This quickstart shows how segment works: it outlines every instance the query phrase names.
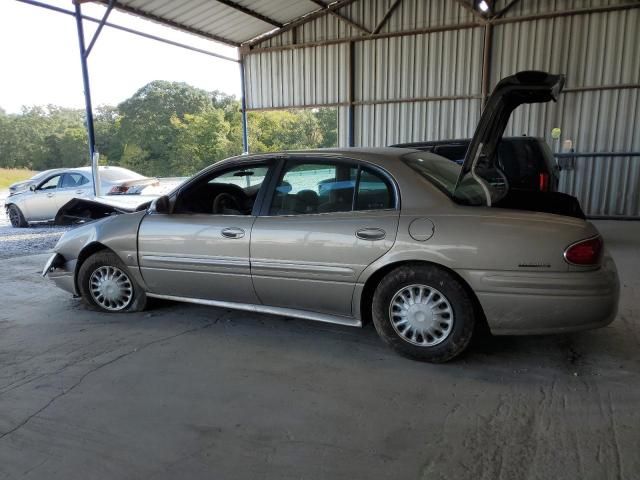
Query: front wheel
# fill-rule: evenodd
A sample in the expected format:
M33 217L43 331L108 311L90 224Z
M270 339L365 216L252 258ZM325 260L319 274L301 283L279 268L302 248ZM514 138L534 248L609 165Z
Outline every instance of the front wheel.
M144 291L135 281L119 257L110 251L100 251L87 258L80 268L78 274L78 287L83 300L93 309L110 313L142 311L146 304L146 296Z
M419 265L406 265L393 270L382 279L374 294L372 309L374 325L381 338L400 354L415 359L436 363L446 362L463 352L471 340L475 323L475 312L472 300L460 281L452 274L435 266Z
M15 228L24 228L29 226L21 211L17 206L12 204L8 206L7 211L11 225Z

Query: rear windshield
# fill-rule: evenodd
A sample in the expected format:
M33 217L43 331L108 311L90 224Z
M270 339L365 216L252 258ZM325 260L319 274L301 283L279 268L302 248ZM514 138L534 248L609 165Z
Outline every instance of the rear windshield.
M453 197L453 193L457 179L460 173L461 167L456 163L443 157L435 157L431 155L427 156L419 153L412 153L404 156L403 158L406 164L448 195Z
M453 200L464 205L481 205L485 200L485 196L481 186L470 175L466 175L456 191L456 183L461 170L460 165L448 159L432 154L427 154L423 152L416 152L404 156L403 161L410 167L424 178L442 191Z
M100 173L101 178L107 181L111 181L135 179L141 179L146 178L139 174L124 168L101 168L99 173Z

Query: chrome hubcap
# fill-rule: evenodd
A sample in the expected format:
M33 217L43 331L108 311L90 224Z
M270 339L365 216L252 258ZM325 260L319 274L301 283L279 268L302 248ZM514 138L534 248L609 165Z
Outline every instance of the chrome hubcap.
M133 297L133 289L131 281L125 273L117 267L109 266L103 266L98 268L91 274L90 281L90 291L93 298L100 306L108 310L117 311L124 309L129 305Z
M395 294L391 301L389 313L392 326L401 338L414 345L428 347L436 345L445 340L451 332L454 321L453 310L447 298L438 290L429 286L416 284L404 287Z

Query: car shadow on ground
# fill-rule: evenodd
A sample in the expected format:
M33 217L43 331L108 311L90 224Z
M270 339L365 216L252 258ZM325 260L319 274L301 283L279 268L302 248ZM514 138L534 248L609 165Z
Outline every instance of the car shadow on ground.
M622 374L640 371L640 365L633 354L638 348L634 338L619 331L615 322L611 326L593 331L541 336L492 336L486 328L477 332L467 350L459 357L445 364L433 365L401 357L385 345L380 339L371 323L366 323L362 329L271 315L179 303L151 298L147 311L130 315L150 324L167 322L176 317L201 318L204 325L213 318L213 327L201 331L198 335L217 335L221 332L238 342L239 348L247 352L268 351L277 356L278 348L282 348L282 355L308 355L310 360L323 363L341 361L346 364L378 367L385 362L394 365L400 364L407 368L452 375L451 379L456 381L463 377L496 381L525 382L557 375L568 377L588 377L604 375L603 371L614 371ZM96 319L116 323L111 314L100 314Z

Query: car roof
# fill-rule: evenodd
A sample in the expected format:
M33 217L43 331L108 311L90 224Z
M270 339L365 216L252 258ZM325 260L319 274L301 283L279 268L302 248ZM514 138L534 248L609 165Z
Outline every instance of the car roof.
M76 167L68 169L68 171L92 172L92 167L88 166L84 166L86 167ZM100 171L101 170L124 170L131 171L123 167L117 166L99 166Z
M471 138L467 138L463 139L456 139L434 140L420 141L392 145L395 147L404 148L447 145L461 145L468 144L471 140ZM502 141L513 142L540 142L545 140L540 137L528 136L520 136L502 137Z
M280 152L260 153L236 156L216 163L211 167L218 166L222 163L250 162L268 158L306 157L309 158L350 158L357 161L362 161L374 164L384 168L390 168L397 164L401 157L406 154L419 151L411 148L381 147L350 147L348 148L334 148L303 150L285 151ZM438 156L427 152L420 152L438 159Z

